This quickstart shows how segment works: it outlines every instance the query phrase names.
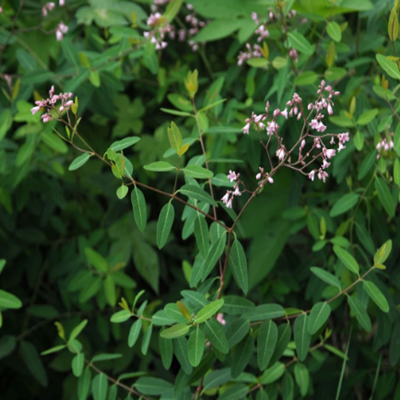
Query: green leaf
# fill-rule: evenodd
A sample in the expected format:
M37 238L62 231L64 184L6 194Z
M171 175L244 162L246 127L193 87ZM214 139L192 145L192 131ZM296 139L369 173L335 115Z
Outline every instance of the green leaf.
M354 193L350 193L343 196L335 203L330 212L330 217L335 217L344 213L348 211L354 207L357 203L359 199L359 195Z
M253 310L248 313L247 316L251 322L256 321L272 319L278 318L284 316L286 313L283 307L277 304L264 304L259 306L258 306Z
M76 326L71 332L69 337L68 342L71 342L75 339L75 337L76 339L86 326L89 320L85 319Z
M209 302L205 296L201 293L189 290L183 290L182 292L181 290L181 295L191 304L196 307L203 307L208 304L209 304Z
M177 108L183 111L185 111L189 112L193 111L193 105L187 98L180 95L176 93L171 93L167 95L168 100Z
M213 244L212 245L206 258L204 261L202 268L203 273L202 280L206 279L223 253L225 248L225 241L226 239L224 235L218 240L218 241Z
M398 364L400 357L400 321L397 321L394 326L391 337L389 352L389 358L391 366L395 366Z
M221 324L214 319L209 320L205 321L205 332L208 339L213 347L217 350L224 354L228 354L229 350L229 347L227 339Z
M69 171L73 171L78 169L84 165L89 159L92 155L88 153L84 153L73 160L68 169Z
M192 178L201 179L209 179L213 177L214 176L213 172L207 169L197 165L189 165L182 170L186 176L188 176Z
M240 242L236 238L232 245L230 252L230 257L232 272L236 282L246 295L248 291L248 273L247 260L245 252Z
M378 62L384 71L391 77L395 79L399 79L400 81L400 73L397 64L393 61L388 59L384 56L380 54L376 54L376 58Z
M203 112L225 102L227 100L225 99L221 99L219 100L214 102L198 110L198 113Z
M132 314L127 310L122 310L115 313L111 316L110 321L113 323L121 323L125 322L132 317Z
M198 187L193 185L188 184L183 186L179 189L179 192L186 196L190 198L210 204L214 206L218 205L216 201L206 192L202 189Z
M301 397L305 397L308 391L309 383L310 379L309 376L309 372L307 368L304 364L298 363L296 363L294 370L295 379L298 386L299 386Z
M378 113L378 109L373 109L371 110L365 111L364 113L360 115L360 116L357 120L357 124L360 125L366 125L372 121L377 115Z
M115 284L111 276L109 275L108 274L104 281L104 288L105 296L109 305L113 307L116 305L116 297Z
M313 54L315 50L315 46L310 44L308 40L301 34L297 32L289 32L288 35L289 40L291 47L309 56Z
M228 326L226 331L226 335L228 342L229 347L231 348L241 341L247 334L249 332L250 326L250 322L244 318L243 317L239 317L239 318L233 320Z
M214 301L203 307L197 314L195 322L198 324L205 322L207 320L217 313L224 303L224 299L220 299L215 301Z
M176 168L168 162L162 161L157 161L145 166L144 167L145 170L157 172L167 172L171 171L176 170Z
M278 339L278 328L276 324L272 320L268 320L261 325L257 341L257 361L260 371L264 371L267 367L271 359L275 349Z
M311 267L310 270L319 278L329 285L338 287L340 290L341 288L340 282L338 278L332 274L320 268L316 267Z
M359 180L363 179L374 165L375 165L376 161L377 152L373 151L364 159L360 166L357 178Z
M382 179L376 177L375 182L375 188L377 192L379 200L381 204L387 213L390 217L394 217L395 213L395 209L396 205L391 194L391 192L388 186Z
M84 365L84 354L82 353L78 353L80 354L75 355L72 361L72 371L75 377L80 377L82 373Z
M329 36L336 42L340 42L342 38L342 34L341 29L338 23L334 21L328 23L326 29Z
M389 240L383 244L377 251L374 256L374 263L377 264L382 264L386 261L390 254L392 249L392 242L393 241Z
M265 371L259 379L260 383L263 385L268 385L274 382L280 378L283 375L285 371L285 364L284 364L280 362L275 362L270 368Z
M77 387L78 399L81 400L86 400L89 393L91 381L91 374L90 369L88 366L84 371L79 378Z
M338 246L334 246L333 249L335 253L342 263L343 263L346 268L355 274L359 275L359 266L357 262L353 256L345 250Z
M9 309L18 309L22 307L22 303L17 297L10 293L3 290L0 290L0 307L1 307Z
M208 42L217 40L228 36L237 30L241 27L241 21L237 19L226 19L218 18L213 20L202 29L200 31L192 40L196 42Z
M243 383L238 383L231 386L229 386L218 398L218 400L241 400L247 398L246 396L249 391L249 386Z
M189 117L194 117L194 115L187 112L179 111L171 109L161 108L160 109L160 110L166 113L178 116ZM171 147L173 147L172 144ZM180 149L176 150L177 151Z
M359 300L355 297L351 296L347 296L348 303L352 311L355 315L358 322L365 331L369 333L372 329L371 321L369 316L360 300Z
M179 150L182 146L182 137L179 129L175 123L171 121L171 126L168 130L168 136L171 147L176 151L180 151Z
M188 342L188 355L190 364L194 367L197 367L200 363L204 352L205 342L205 335L198 325L195 330L191 333Z
M160 333L160 336L166 339L171 339L186 335L189 331L190 330L190 326L181 323L173 326L164 330Z
M172 384L164 380L159 378L147 377L140 377L136 382L134 386L139 392L145 395L162 395L167 391L173 388Z
M97 269L98 271L106 273L108 270L108 264L106 260L99 253L92 249L88 247L89 248L85 248L85 254L88 261L90 265Z
M41 386L45 387L48 385L48 381L46 371L44 368L42 361L36 349L32 344L28 342L22 341L20 345L20 348L19 352L22 359L27 368L34 378L38 381Z
M234 295L229 295L224 297L224 304L221 310L222 312L233 315L237 315L241 314L247 316L256 310L254 303L249 300L245 298Z
M294 381L291 374L286 370L286 372L282 380L282 400L293 400L294 396Z
M137 319L132 325L130 330L129 332L128 341L128 345L130 348L133 347L137 340L140 334L142 326L142 321L141 319Z
M308 317L305 313L296 318L294 325L294 339L296 346L297 355L300 361L303 362L307 355L310 346L311 340L311 336L307 329L308 321Z
M127 186L123 185L121 185L117 190L116 195L117 193L117 197L121 200L126 197L127 194L129 190Z
M369 296L373 301L382 311L386 313L389 312L389 305L385 297L382 293L374 283L370 281L363 281L363 286L365 290Z
M245 369L254 353L254 338L252 334L248 334L233 350L231 363L232 367L232 371L231 372L232 378L237 378Z
M146 355L149 347L150 342L153 329L153 325L151 323L144 333L142 341L141 350L142 354L145 355Z
M308 320L308 331L311 336L318 332L321 327L325 324L329 317L331 312L331 307L325 302L319 302L314 305L311 310Z
M169 369L172 363L173 355L173 341L168 339L163 338L160 334L159 339L159 348L161 356L161 360L163 365L166 370L170 370Z
M203 389L206 390L215 388L220 386L227 382L231 379L231 368L223 368L225 369L218 370L214 370L207 374L204 380L204 385Z
M193 368L189 362L188 353L188 344L186 338L182 336L178 338L173 340L174 352L178 361L181 366L183 371L188 375L192 374Z
M99 373L101 374L96 375L93 380L92 383L92 389L93 399L96 400L106 400L108 385L107 376L103 373Z
M171 23L175 17L178 13L182 5L183 1L184 0L173 0L169 1L164 14L164 17Z
M132 146L138 142L140 141L140 137L128 137L121 140L113 142L109 148L115 151L116 152L118 152Z
M196 217L194 224L194 233L196 240L197 245L203 257L206 258L209 252L210 247L209 236L208 225L204 217L198 211Z
M171 202L164 205L160 213L159 218L157 224L157 245L160 250L163 248L167 241L171 231L175 216L175 211L173 206Z
M41 357L42 356L50 354L61 351L67 347L66 345L60 345L53 347L45 351L40 353Z
M298 86L301 86L310 85L316 82L318 78L318 76L315 72L311 71L306 71L306 72L299 74L294 80L294 84Z
M267 68L270 62L267 59L263 58L251 58L246 61L246 63L250 66L256 68Z
M92 363L103 361L108 361L118 359L122 357L123 356L122 354L114 353L104 353L96 355L92 359Z
M144 232L147 222L147 213L145 197L144 196L140 189L139 190L136 185L131 194L131 202L132 202L134 218L137 226L141 232Z

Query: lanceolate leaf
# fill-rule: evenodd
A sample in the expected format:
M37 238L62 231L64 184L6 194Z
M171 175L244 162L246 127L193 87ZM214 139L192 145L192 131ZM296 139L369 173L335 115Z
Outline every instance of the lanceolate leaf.
M221 324L214 319L210 319L205 322L205 332L212 346L216 348L216 350L220 351L221 353L226 354L229 352L229 347L227 339L223 329L222 328Z
M189 165L183 169L184 174L190 177L198 179L209 179L213 177L214 176L213 172L198 165Z
M204 352L205 342L205 335L198 325L195 330L191 334L188 341L188 348L189 352L188 355L190 364L194 367L197 367L200 363Z
M199 324L204 322L214 316L223 305L224 304L224 300L223 299L219 299L203 307L198 313L195 322Z
M353 256L345 250L338 246L334 246L334 251L337 256L347 269L348 269L355 274L359 274L359 266L357 262Z
M387 59L386 57L380 54L376 54L376 58L378 62L385 72L391 77L395 79L399 79L400 81L400 73L397 65L395 61Z
M334 205L330 212L330 217L335 217L344 213L348 211L356 205L358 201L359 197L359 195L354 193L349 193L340 198Z
M174 344L173 346L174 348L174 352L177 358L179 363L186 374L191 374L193 370L193 368L190 363L189 361L188 354L188 344L186 338L182 337L173 340Z
M146 203L145 198L142 192L135 186L134 190L132 190L131 197L131 202L132 202L134 218L137 226L142 233L145 230L147 222L147 214Z
M196 218L194 224L194 232L196 240L196 242L203 257L206 258L208 254L210 248L209 237L208 225L205 219L201 214L197 212Z
M246 335L249 331L250 327L250 322L241 316L240 318L235 319L231 322L227 328L226 333L226 335L228 342L229 347L231 348L241 341Z
M260 371L266 369L273 354L275 349L276 344L278 340L278 329L276 325L273 321L270 320L265 322L261 325L257 341L257 361Z
M141 393L145 395L161 395L165 393L165 392L173 387L171 383L159 378L149 377L140 377L135 384L135 388Z
M168 339L178 338L179 337L185 335L189 332L190 327L188 325L182 324L178 324L164 330L160 333L161 337Z
M236 378L244 371L250 360L253 354L254 350L254 338L252 334L248 334L233 350L232 361L232 378Z
M87 397L89 393L91 381L91 376L90 367L87 367L84 371L79 378L78 383L77 391L79 400L86 400Z
M216 201L206 192L202 189L198 187L193 185L188 184L183 186L179 189L179 192L186 196L190 198L210 204L214 206L218 205Z
M328 319L330 315L331 311L331 307L325 302L319 302L314 305L311 310L308 320L308 331L310 335L314 335L325 323Z
M341 288L340 282L338 278L332 274L320 268L316 267L311 267L310 269L315 275L326 283L332 286L337 286L340 290Z
M160 334L159 339L159 347L161 356L161 360L163 365L166 370L170 370L169 369L172 363L173 355L173 340L163 338Z
M22 302L15 296L14 295L3 290L0 290L0 307L11 309L17 309L21 307L22 307Z
M365 290L369 296L373 301L383 312L387 313L389 310L389 305L385 297L382 293L374 283L370 281L363 281L363 285Z
M235 239L230 250L230 259L232 268L232 272L234 276L235 280L244 293L247 294L248 288L248 273L247 260L245 252L240 242L236 239Z
M378 196L379 200L386 212L390 217L394 217L395 213L395 203L391 194L391 192L388 186L382 179L376 177L375 182L375 186Z
M274 365L280 358L286 349L290 341L292 333L290 323L284 323L278 326L278 340L275 348L274 353L269 364L269 366Z
M106 400L108 385L107 376L103 373L99 373L101 374L96 375L93 380L92 383L92 389L93 399L96 400Z
M300 361L304 361L307 355L310 346L311 340L311 336L307 330L308 318L307 314L303 314L296 318L294 325L294 338L296 346L297 355Z
M128 343L129 347L133 347L137 340L141 331L142 325L142 321L141 319L137 319L132 325L129 334L128 339Z
M224 234L219 240L212 245L205 260L204 261L202 268L203 273L202 280L205 280L208 276L222 255L224 251L226 238Z
M89 159L91 156L92 155L88 153L84 153L73 160L68 169L70 170L68 171L74 171L78 169L84 165Z
M159 249L162 249L166 243L170 234L174 220L175 216L175 211L173 206L171 202L167 202L169 203L165 204L160 213L159 218L157 224L157 245Z
M372 328L371 321L369 316L361 302L355 297L351 296L347 297L349 305L351 309L355 315L357 320L362 327L365 331L370 332Z

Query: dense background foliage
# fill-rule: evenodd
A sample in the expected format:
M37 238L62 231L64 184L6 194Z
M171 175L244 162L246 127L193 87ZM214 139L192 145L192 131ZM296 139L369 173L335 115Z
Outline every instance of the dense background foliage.
M400 288L399 243L400 136L398 2L359 0L157 0L65 0L54 4L30 0L2 0L0 18L0 374L1 399L106 399L120 398L205 399L400 399L398 362L400 358L400 316L398 310ZM253 126L248 136L242 132L247 117L264 112L266 102L283 110L296 91L306 104L315 101L322 78L336 90L334 113L323 119L330 133L350 132L350 143L331 160L326 183L283 167L236 219L251 193L234 198L232 210L219 201L233 185L226 176L231 169L239 173L250 191L256 190L259 167L268 168L268 157ZM43 124L40 112L32 114L33 103L47 97L52 84L58 92L73 92L70 130L55 119ZM222 224L231 227L235 220L236 251L220 280L225 254L202 283L192 277L213 251L229 252L231 233L225 248ZM279 117L279 135L292 146L299 137L303 123ZM176 210L171 233L160 234L160 211L169 211ZM145 185L169 194L187 184L203 189L196 195L180 192L174 201ZM217 222L196 211L196 207L212 217L209 177L217 205ZM271 155L275 161L276 142L271 141ZM173 172L185 167L176 179Z

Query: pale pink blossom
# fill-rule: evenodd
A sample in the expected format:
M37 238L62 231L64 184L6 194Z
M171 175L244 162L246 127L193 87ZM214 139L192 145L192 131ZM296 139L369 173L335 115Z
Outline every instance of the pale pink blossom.
M273 178L269 176L268 175L267 179L270 184L273 184L274 182Z
M221 325L226 325L226 322L224 318L224 314L222 313L218 313L216 319Z
M332 149L328 149L324 147L323 152L324 156L328 158L329 159L330 159L334 156L336 155L336 150Z
M243 133L245 134L249 134L250 124L251 123L247 123L242 129Z
M315 170L312 170L308 175L309 179L312 181L314 181L315 177Z
M65 5L65 0L59 0L59 6L62 7Z
M281 162L285 157L286 153L285 151L285 147L283 146L277 149L279 150L276 151L276 155Z
M264 173L264 169L265 168L259 167L260 172L256 175L256 179L259 180L260 180Z
M239 174L236 174L235 171L231 171L230 169L228 176L227 174L227 177L230 181L231 182L235 181L239 176Z
M320 170L318 172L318 178L324 182L325 183L326 181L327 176L328 178L328 173L326 171Z
M48 14L48 12L50 12L54 9L55 5L55 3L53 2L47 2L42 8L42 14L45 16L49 15Z
M267 122L267 127L266 132L267 130L267 135L271 135L275 133L278 129L279 128L278 124L274 121L270 121L272 122Z

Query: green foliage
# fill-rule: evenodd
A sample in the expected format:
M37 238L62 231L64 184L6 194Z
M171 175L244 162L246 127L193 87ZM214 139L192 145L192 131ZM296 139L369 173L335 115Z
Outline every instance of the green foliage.
M26 398L75 400L162 399L289 400L335 398L399 398L400 386L395 387L400 354L399 275L400 128L398 84L400 80L398 1L258 0L124 1L66 0L66 4L25 1L3 1L0 24L0 373L5 383L1 397L19 400L23 381ZM42 103L52 85L64 98ZM317 104L324 118L318 116L307 105ZM294 110L295 91L301 98ZM347 130L350 141L339 139Z

